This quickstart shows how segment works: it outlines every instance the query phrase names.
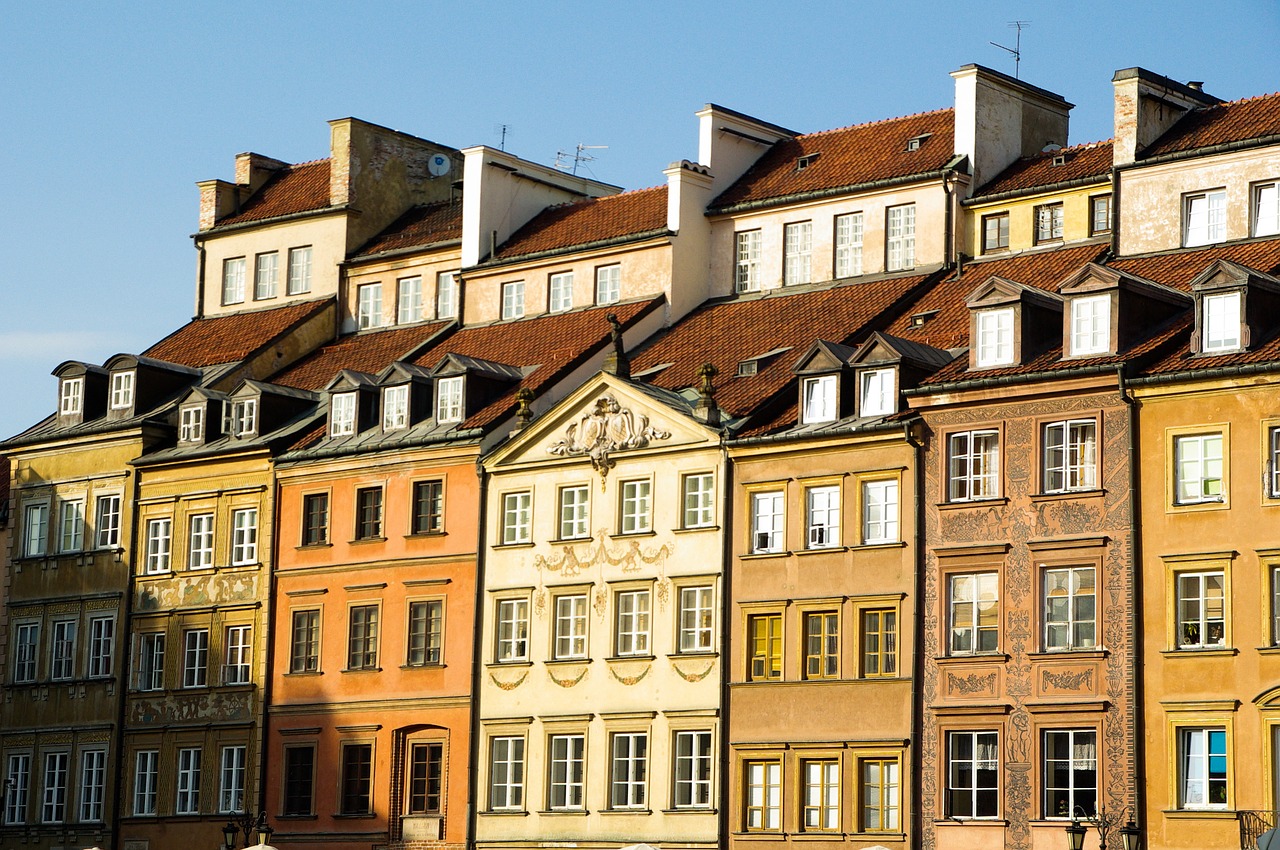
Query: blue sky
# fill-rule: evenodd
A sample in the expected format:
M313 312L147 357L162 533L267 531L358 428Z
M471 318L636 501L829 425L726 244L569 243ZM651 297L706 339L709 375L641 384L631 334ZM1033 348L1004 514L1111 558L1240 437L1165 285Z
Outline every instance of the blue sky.
M1022 77L1074 102L1072 143L1111 137L1111 73L1136 64L1181 80L1204 80L1208 92L1230 100L1280 89L1280 5L1270 0L1160 3L892 2L609 2L173 3L0 2L0 155L6 175L0 197L0 436L13 435L53 410L56 389L50 370L67 358L100 363L115 353L140 351L187 320L193 313L197 179L233 178L233 156L246 149L294 162L327 156L328 119L354 116L457 147L498 143L498 124L510 125L506 149L544 164L579 143L608 146L583 173L630 189L659 184L668 162L696 156L696 109L713 101L804 133L952 105L951 70L974 61L1012 74L1012 59L988 42L1014 44L1009 21L1024 19Z

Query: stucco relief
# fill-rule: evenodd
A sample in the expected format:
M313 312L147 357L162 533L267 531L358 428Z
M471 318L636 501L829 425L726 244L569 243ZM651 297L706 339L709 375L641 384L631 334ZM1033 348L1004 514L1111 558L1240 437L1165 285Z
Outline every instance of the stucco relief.
M187 695L175 694L151 698L139 697L130 700L128 723L140 725L154 725L202 720L239 721L251 720L253 695L245 692L214 692Z
M1047 692L1051 690L1068 691L1078 691L1083 690L1092 691L1095 671L1091 669L1054 671L1042 668L1040 686L1043 692Z
M583 665L576 675L567 676L563 678L557 677L555 673L552 669L548 668L547 673L550 680L555 684L563 688L570 688L575 686L584 680L588 675L590 668L588 665Z
M643 668L637 673L624 673L619 668L626 670L632 670L636 669L635 665L610 663L609 666L610 675L617 681L622 684L628 686L632 686L637 684L644 680L652 669L652 663L644 662Z
M995 671L985 674L972 673L965 675L958 675L952 672L946 673L947 687L949 695L969 696L994 694L997 675Z
M490 671L489 674L490 681L501 690L506 691L510 691L515 689L522 685L528 677L529 671L526 669L518 676L514 678L500 678L495 671Z
M185 607L200 607L231 602L249 602L259 599L257 572L236 571L236 572L195 575L182 575L174 579L149 583L139 590L136 604L138 612L146 612Z
M548 445L546 451L553 455L574 457L584 455L589 457L593 468L600 474L603 488L609 470L616 464L610 454L622 450L646 447L652 440L669 439L670 432L651 426L647 416L622 407L612 395L606 394L597 399L593 406L566 427L563 438Z
M689 662L689 670L684 669L681 662L674 658L670 659L673 670L685 681L691 683L699 682L706 678L715 669L717 665L715 660L711 660L703 670L699 672L693 671L694 662Z
M608 566L620 568L623 573L639 573L646 567L657 567L658 575L664 575L666 559L675 552L672 544L664 544L656 548L642 548L636 540L626 540L620 550L609 546L607 530L601 529L596 531L593 542L558 546L555 555L535 555L533 566L537 571L556 573L562 578L575 578L590 570Z

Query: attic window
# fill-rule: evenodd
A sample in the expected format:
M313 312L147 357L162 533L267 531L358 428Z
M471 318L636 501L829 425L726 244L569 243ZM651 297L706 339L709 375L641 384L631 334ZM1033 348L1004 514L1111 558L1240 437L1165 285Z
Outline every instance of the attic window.
M463 418L463 376L440 378L437 383L436 412L437 423L460 422Z
M789 350L791 346L783 346L740 361L737 370L737 376L742 377L754 376L775 357Z
M60 401L59 408L61 416L80 414L83 408L83 393L84 381L82 377L63 379L60 389Z
M408 401L409 389L406 385L385 388L383 392L383 431L389 431L403 429L408 426Z
M186 443L197 443L202 441L204 437L204 405L197 404L180 407L180 418L179 441Z
M736 372L736 376L741 377L755 376L758 372L758 361L754 359L739 361Z
M230 433L235 437L242 437L253 436L257 429L257 399L244 399L231 404Z
M354 435L355 429L357 398L354 392L334 394L331 398L330 407L329 433L331 437Z
M910 138L907 143L906 150L910 152L918 151L924 143L932 134L926 133Z
M135 373L131 371L114 372L111 377L111 385L110 406L112 410L127 409L133 406L133 394Z
M922 327L937 316L939 312L937 309L914 314L910 318L911 327L916 328Z
M814 152L813 154L805 155L798 158L796 169L798 171L803 171L813 164L818 158L820 154Z
M1054 156L1052 160L1052 166L1055 167L1062 166L1066 164L1066 155L1061 153Z

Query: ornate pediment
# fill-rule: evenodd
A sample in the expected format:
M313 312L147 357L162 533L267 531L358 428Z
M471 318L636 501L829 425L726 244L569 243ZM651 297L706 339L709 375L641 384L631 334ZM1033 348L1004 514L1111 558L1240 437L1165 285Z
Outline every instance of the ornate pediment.
M604 478L616 463L610 456L612 452L647 447L651 441L669 439L670 432L651 426L646 415L621 407L613 395L606 394L599 397L591 407L571 422L565 429L563 438L546 446L549 454L569 457L588 456L595 470Z

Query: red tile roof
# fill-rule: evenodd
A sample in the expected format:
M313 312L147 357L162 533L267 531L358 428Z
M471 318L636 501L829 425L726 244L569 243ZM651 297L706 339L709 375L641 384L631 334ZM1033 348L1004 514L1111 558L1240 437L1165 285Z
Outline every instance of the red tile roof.
M1182 118L1151 145L1139 154L1141 159L1202 149L1208 147L1280 135L1280 93L1272 93L1251 98L1193 110Z
M667 225L667 186L660 186L548 207L520 228L497 250L496 258L507 259L605 241L665 229Z
M241 206L240 210L219 220L214 224L218 227L255 221L286 215L322 209L330 206L330 161L326 159L289 166L276 172L252 195Z
M1119 258L1107 263L1111 267L1184 291L1189 291L1190 282L1216 259L1226 259L1256 270L1271 273L1280 270L1280 239L1272 239L1210 246L1191 250L1183 249L1165 253Z
M452 202L448 201L413 207L368 242L353 255L353 260L386 252L427 246L438 243L460 240L462 232L462 202L459 198Z
M799 136L777 142L741 177L712 203L712 209L782 198L940 170L954 157L954 124L953 109L940 110ZM930 133L917 151L907 151L908 140ZM798 159L816 154L817 158L802 170L798 169Z
M445 321L439 321L387 329L351 334L318 349L310 355L271 377L269 383L313 391L323 389L343 368L375 375L392 363L409 355L417 348L452 323Z
M332 301L322 300L298 303L278 308L195 319L144 351L144 356L196 368L241 360L330 306Z
M1096 178L1099 182L1110 177L1113 158L1113 145L1111 139L1040 153L1017 160L973 195L979 201L982 197L1027 190L1059 184L1069 181ZM1060 156L1065 160L1061 165L1053 165Z
M880 315L931 279L926 274L844 284L826 289L802 291L775 291L764 297L723 301L702 306L651 342L632 358L632 372L638 373L661 364L673 363L649 379L650 384L675 391L699 385L697 370L708 361L718 369L716 403L733 416L746 415L794 381L793 366L816 339L844 343L880 327ZM789 349L763 362L754 376L736 376L738 363L779 348Z

